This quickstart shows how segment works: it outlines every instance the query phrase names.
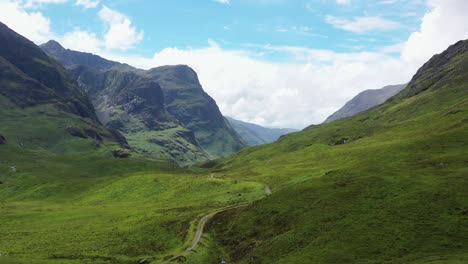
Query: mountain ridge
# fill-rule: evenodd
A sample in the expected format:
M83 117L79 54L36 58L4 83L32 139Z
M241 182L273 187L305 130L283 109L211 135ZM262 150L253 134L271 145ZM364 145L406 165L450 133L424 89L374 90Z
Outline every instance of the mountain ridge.
M186 65L162 66L146 70L137 69L128 65L108 60L96 55L65 49L57 41L50 41L40 46L44 51L59 61L64 63L83 89L94 98L94 104L102 121L114 128L120 130L129 138L129 142L144 152L155 155L165 155L181 163L186 164L229 155L245 147L239 137L222 115L214 100L203 90L195 71ZM149 102L150 94L155 94L159 99ZM139 89L134 88L131 83L140 85ZM134 108L143 110L135 113ZM143 90L141 85L146 86Z

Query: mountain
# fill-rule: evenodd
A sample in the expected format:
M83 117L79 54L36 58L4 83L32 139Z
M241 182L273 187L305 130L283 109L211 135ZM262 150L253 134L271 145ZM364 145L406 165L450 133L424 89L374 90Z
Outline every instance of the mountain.
M167 111L180 121L185 127L194 132L196 138L204 150L212 157L224 157L234 153L245 147L240 137L221 113L216 103L203 89L199 81L196 73L190 67L183 65L175 66L164 66L151 69L145 72L146 75L161 85L165 98Z
M228 117L226 118L241 137L245 143L249 146L253 146L268 143L274 142L275 141L282 136L286 134L298 131L299 130L284 128L268 128L264 127L254 124L245 122Z
M333 121L352 116L367 110L375 106L379 105L383 103L388 99L396 94L405 88L407 84L403 84L399 85L392 85L384 87L380 89L372 90L367 90L360 93L348 102L341 108L326 119L323 123L329 123Z
M218 214L208 228L217 248L230 263L467 263L468 256L468 204L466 190L468 186L468 70L468 39L452 45L444 52L431 58L414 76L405 89L382 104L352 117L321 125L285 136L274 143L245 149L226 159L210 164L213 173L220 172L226 178L264 183L273 194L249 205Z
M125 147L128 142L116 131L105 128L98 121L94 108L87 95L79 87L75 81L62 66L48 56L35 44L10 29L0 22L0 134L8 141L11 148L44 149L48 151L63 152L67 151L88 150L99 148L102 144L115 145L119 144Z
M213 158L226 156L235 152L244 147L240 138L224 118L214 100L204 92L197 75L192 69L187 66L182 65L158 67L147 71L134 68L128 65L107 60L92 54L64 49L58 42L50 41L40 46L43 50L58 61L64 64L80 85L91 97L101 122L120 131L128 138L130 145L141 151L157 156L168 157L182 164L186 164Z

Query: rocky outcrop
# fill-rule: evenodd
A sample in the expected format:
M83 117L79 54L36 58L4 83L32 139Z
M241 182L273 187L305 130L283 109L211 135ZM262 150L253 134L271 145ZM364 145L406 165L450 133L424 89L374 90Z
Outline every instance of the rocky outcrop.
M101 135L93 129L89 128L85 129L85 132L87 136L97 141L102 141L103 139Z
M117 158L127 158L131 156L131 154L125 151L121 150L113 150L112 152L114 157Z
M8 143L7 142L6 138L2 135L0 133L0 145L4 145Z
M83 132L81 129L74 127L67 127L66 130L71 136L76 137L83 138L83 139L87 138L87 137Z

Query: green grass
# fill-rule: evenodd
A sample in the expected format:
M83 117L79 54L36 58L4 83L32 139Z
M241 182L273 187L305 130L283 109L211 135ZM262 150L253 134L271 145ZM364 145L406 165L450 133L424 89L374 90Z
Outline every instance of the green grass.
M233 156L218 162L213 169L227 179L240 179L263 182L272 186L273 194L267 198L256 202L250 207L227 212L216 216L210 227L211 235L232 263L468 263L468 192L468 117L468 93L466 72L446 80L439 76L436 69L429 74L421 76L412 83L429 86L427 90L412 97L405 96L405 91L385 104L357 116L317 127L290 135L273 144L246 149ZM467 60L465 55L452 61L446 67L459 70L459 64L468 65ZM440 72L447 74L445 68Z
M200 148L198 146L191 143L185 138L179 135L178 132L182 131L183 132L188 131L180 126L174 128L156 131L143 131L126 133L125 135L128 140L130 145L142 152L155 157L159 157L173 160L182 165L191 164L197 161L202 161L207 160L207 154ZM164 144L157 144L155 141L164 142Z
M6 137L8 145L0 145L0 257L0 263L133 263L146 258L158 263L165 257L182 251L191 240L197 220L206 213L226 206L255 200L263 196L263 184L240 180L220 179L202 171L196 173L182 169L168 159L156 159L134 151L129 159L117 159L112 156L112 150L120 148L116 143L106 140L99 142L89 138L85 139L69 136L65 129L69 126L84 129L92 125L86 120L70 114L65 114L48 105L19 109L12 106L0 109L1 134ZM8 105L9 101L0 96L0 103ZM16 166L17 172L10 171L10 166ZM100 133L102 128L92 126Z
M146 258L160 261L166 256L183 249L194 231L191 227L202 214L228 205L242 203L260 198L263 194L263 185L253 182L224 180L209 177L209 174L195 174L174 168L172 164L139 158L126 160L115 159L103 153L87 157L50 155L35 160L40 166L33 164L31 158L37 153L24 153L22 161L16 160L17 173L5 172L3 164L11 164L12 160L2 160L2 172L0 190L0 223L0 251L6 258L1 257L0 262L31 260L55 263L87 263L134 263L138 260Z

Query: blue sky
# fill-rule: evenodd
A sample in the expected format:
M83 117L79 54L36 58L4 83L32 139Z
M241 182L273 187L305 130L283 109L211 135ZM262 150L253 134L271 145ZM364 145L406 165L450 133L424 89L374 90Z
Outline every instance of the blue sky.
M205 91L215 99L223 114L245 121L267 126L301 128L321 122L359 92L368 89L376 89L392 84L407 83L420 66L435 54L441 52L456 41L468 38L468 0L115 0L0 0L0 21L39 45L53 38L69 49L98 54L103 57L146 69L163 65L186 64L196 71Z
M349 52L363 50L371 50L402 42L419 27L421 18L428 8L422 1L400 1L398 5L383 1L370 1L356 0L352 2L340 4L332 0L288 0L232 0L227 5L211 0L198 0L194 1L182 0L155 0L151 1L137 0L129 0L107 1L103 0L94 8L83 8L70 1L64 4L42 4L35 7L52 20L52 30L60 34L79 28L86 31L95 32L99 35L105 35L106 25L102 23L97 14L102 5L127 15L138 30L144 32L144 38L127 52L144 56L149 56L165 47L194 48L206 46L207 40L211 39L230 49L255 49L254 45L297 46L320 49L328 49L340 52ZM332 24L327 17L352 21L359 18L369 16L378 17L384 20L395 22L395 26L389 29L376 27L377 28L358 33L340 28ZM281 55L270 52L264 55L269 59L284 59Z

